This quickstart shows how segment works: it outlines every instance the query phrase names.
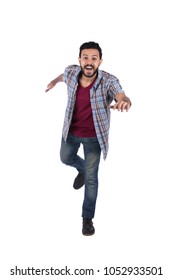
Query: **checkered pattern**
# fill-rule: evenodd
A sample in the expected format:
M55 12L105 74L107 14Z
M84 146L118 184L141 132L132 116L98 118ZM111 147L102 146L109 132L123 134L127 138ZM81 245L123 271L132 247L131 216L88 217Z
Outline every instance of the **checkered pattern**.
M103 158L106 159L107 154L109 145L108 141L110 124L110 110L109 106L112 101L116 98L116 93L124 93L118 79L114 76L102 70L98 70L98 76L93 86L90 91L90 98L94 124L98 141L99 141L100 146L103 153ZM81 67L77 65L70 65L65 69L64 74L64 81L67 85L68 99L67 106L65 114L63 129L63 137L65 141L66 141L70 126L72 118L75 102L76 92L78 84L78 79L81 71Z

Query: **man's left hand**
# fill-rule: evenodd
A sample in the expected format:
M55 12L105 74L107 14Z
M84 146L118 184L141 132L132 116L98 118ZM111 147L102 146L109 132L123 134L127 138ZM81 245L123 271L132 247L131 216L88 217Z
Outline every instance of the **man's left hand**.
M119 111L123 112L125 109L127 113L131 105L127 102L123 101L119 101L117 102L113 105L110 106L110 108L114 110L117 109Z

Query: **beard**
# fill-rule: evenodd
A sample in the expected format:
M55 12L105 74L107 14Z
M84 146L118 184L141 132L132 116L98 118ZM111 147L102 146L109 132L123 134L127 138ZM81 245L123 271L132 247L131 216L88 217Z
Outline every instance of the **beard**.
M89 65L85 66L84 68L81 68L81 71L84 76L88 78L92 78L94 75L98 73L98 68L96 68L94 72L91 74L86 74L85 72L85 68Z

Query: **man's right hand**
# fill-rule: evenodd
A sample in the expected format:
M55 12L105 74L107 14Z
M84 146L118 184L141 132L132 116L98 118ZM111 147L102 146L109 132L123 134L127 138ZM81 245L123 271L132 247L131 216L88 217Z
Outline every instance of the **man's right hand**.
M44 91L47 92L55 86L57 84L53 81L52 81L47 85L47 89Z

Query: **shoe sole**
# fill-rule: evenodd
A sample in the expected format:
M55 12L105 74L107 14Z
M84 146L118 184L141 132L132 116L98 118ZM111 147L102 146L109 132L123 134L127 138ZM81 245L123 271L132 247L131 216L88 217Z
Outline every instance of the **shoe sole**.
M86 234L82 232L83 235L86 236L91 236L95 234L95 230L93 233L89 233L87 234L86 232Z

